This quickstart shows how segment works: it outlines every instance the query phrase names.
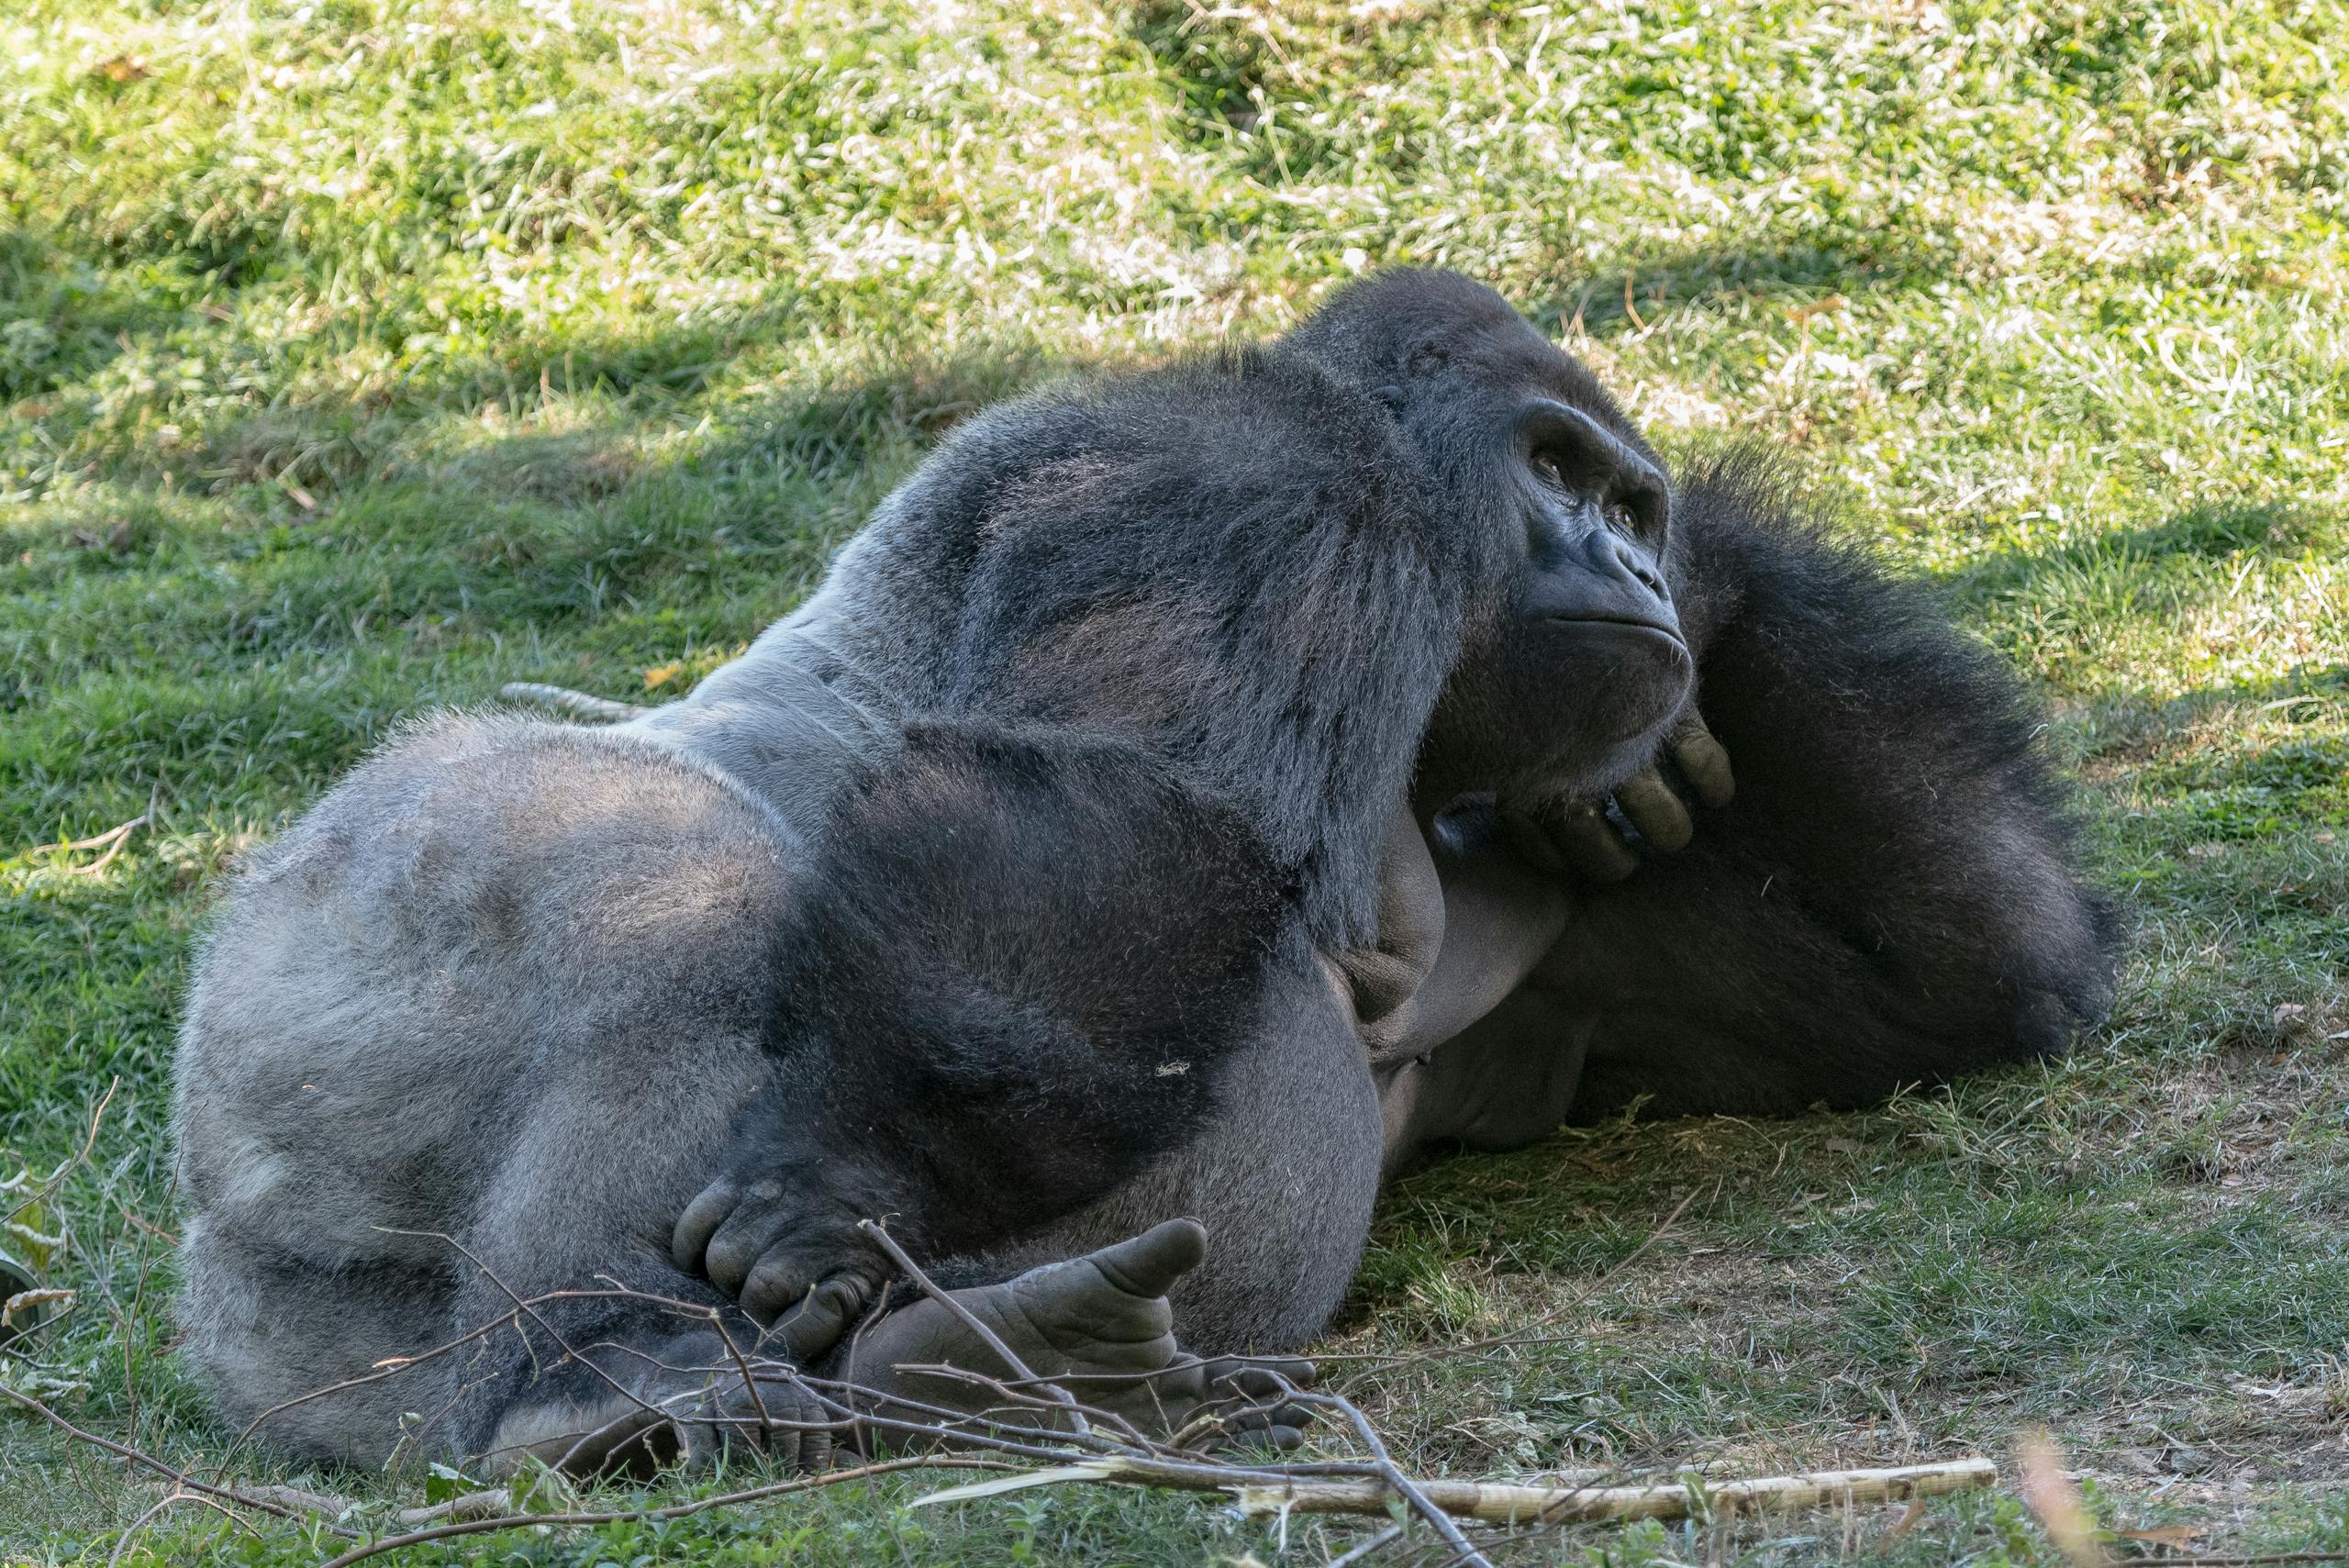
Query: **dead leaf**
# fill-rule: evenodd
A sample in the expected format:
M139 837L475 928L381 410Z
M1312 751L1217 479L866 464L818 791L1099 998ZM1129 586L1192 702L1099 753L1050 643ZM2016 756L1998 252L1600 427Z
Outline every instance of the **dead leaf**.
M111 58L94 68L94 73L113 83L124 83L143 80L149 73L142 62L125 53Z
M1927 1510L1926 1498L1915 1497L1909 1501L1900 1518L1888 1532L1887 1539L1897 1540L1910 1533L1923 1518Z
M31 1327L41 1316L39 1309L47 1306L70 1307L76 1298L76 1293L70 1288L48 1287L22 1291L9 1296L0 1309L0 1329L15 1329Z

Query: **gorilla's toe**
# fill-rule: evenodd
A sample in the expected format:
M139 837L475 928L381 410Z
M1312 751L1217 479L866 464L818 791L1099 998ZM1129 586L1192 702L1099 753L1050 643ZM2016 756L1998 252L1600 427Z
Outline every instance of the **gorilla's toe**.
M1207 1243L1206 1230L1196 1219L1169 1219L1141 1234L1088 1255L1086 1259L1113 1286L1130 1296L1146 1298L1163 1296L1180 1278L1205 1261Z

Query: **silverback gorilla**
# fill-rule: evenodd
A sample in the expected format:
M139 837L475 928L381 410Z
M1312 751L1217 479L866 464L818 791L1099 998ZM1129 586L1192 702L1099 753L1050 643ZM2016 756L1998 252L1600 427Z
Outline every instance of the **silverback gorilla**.
M206 940L179 1049L177 1120L187 1199L185 1351L229 1417L309 1457L377 1464L404 1451L596 1466L700 1456L741 1435L812 1465L863 1405L827 1385L905 1393L896 1365L993 1363L938 1303L897 1300L860 1218L874 1217L1041 1373L1154 1374L1141 1393L1162 1413L1274 1385L1238 1354L1297 1349L1321 1329L1352 1278L1381 1177L1431 1146L1509 1147L1642 1099L1658 1112L1787 1113L2062 1049L2110 995L2111 922L2075 874L2058 796L2014 683L1916 596L1796 520L1762 467L1730 462L1674 479L1593 379L1487 290L1450 274L1395 273L1354 287L1273 344L1033 395L968 422L884 504L810 600L682 701L598 729L502 715L442 717L397 737L239 874ZM748 1396L727 1337L807 1372ZM392 1367L545 1293L567 1293L450 1355Z

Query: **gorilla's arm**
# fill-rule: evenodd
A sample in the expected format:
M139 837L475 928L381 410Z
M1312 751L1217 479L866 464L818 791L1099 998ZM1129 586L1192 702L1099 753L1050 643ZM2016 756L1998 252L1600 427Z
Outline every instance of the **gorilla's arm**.
M1763 463L1729 462L1687 477L1680 493L1674 584L1699 664L1698 702L1737 766L1734 801L1705 817L1686 851L1653 857L1630 880L1590 888L1536 984L1549 1002L1588 1027L1589 1050L1574 1113L1595 1116L1644 1095L1658 1111L1792 1112L1816 1101L1848 1105L1993 1063L2058 1051L2105 1012L2113 987L2114 924L2107 906L2079 881L2061 793L2038 742L2035 716L2005 667L1958 635L1921 589L1889 582L1858 553L1797 520Z
M1112 738L966 720L910 725L902 753L856 784L830 822L772 948L778 985L766 1032L774 1090L744 1106L713 1180L675 1225L672 1256L769 1321L820 1284L808 1308L844 1321L887 1273L857 1221L880 1216L920 1256L972 1255L1030 1234L1089 1203L1192 1135L1217 1101L1227 1058L1247 1033L1269 962L1295 940L1286 892L1245 820L1149 751Z

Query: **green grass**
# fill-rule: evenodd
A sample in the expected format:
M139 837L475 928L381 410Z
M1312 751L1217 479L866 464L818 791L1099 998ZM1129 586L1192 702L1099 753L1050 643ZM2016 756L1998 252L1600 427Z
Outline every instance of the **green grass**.
M0 18L0 1175L68 1156L94 1101L119 1078L93 1156L50 1207L76 1307L33 1347L77 1421L184 1459L221 1446L170 1356L172 1176L163 1127L172 1025L208 880L407 715L530 677L653 699L678 693L805 592L830 549L962 411L1049 375L1285 326L1351 272L1387 261L1458 266L1495 284L1596 367L1668 448L1761 431L1798 454L1820 498L1904 566L1942 579L1963 621L2039 684L2087 786L2098 873L2126 897L2133 947L2113 1022L2069 1062L1852 1117L1620 1126L1425 1172L1395 1193L1331 1352L1425 1351L1556 1315L1553 1343L1362 1372L1357 1390L1415 1467L1476 1475L1712 1461L1742 1469L2009 1451L2019 1429L2050 1428L2110 1529L2190 1525L2202 1551L2349 1550L2349 10L2336 0L1482 5L746 6L713 0L17 0ZM1237 1524L1196 1499L1052 1494L909 1514L907 1482L671 1525L467 1543L480 1562L1320 1562L1355 1526ZM1898 1523L1899 1509L1528 1538L1499 1549L1513 1562L2052 1562L2010 1486ZM20 1418L0 1415L0 1559L101 1561L156 1495ZM303 1537L179 1510L138 1538L133 1559L308 1562ZM110 863L53 848L136 817L156 811Z

